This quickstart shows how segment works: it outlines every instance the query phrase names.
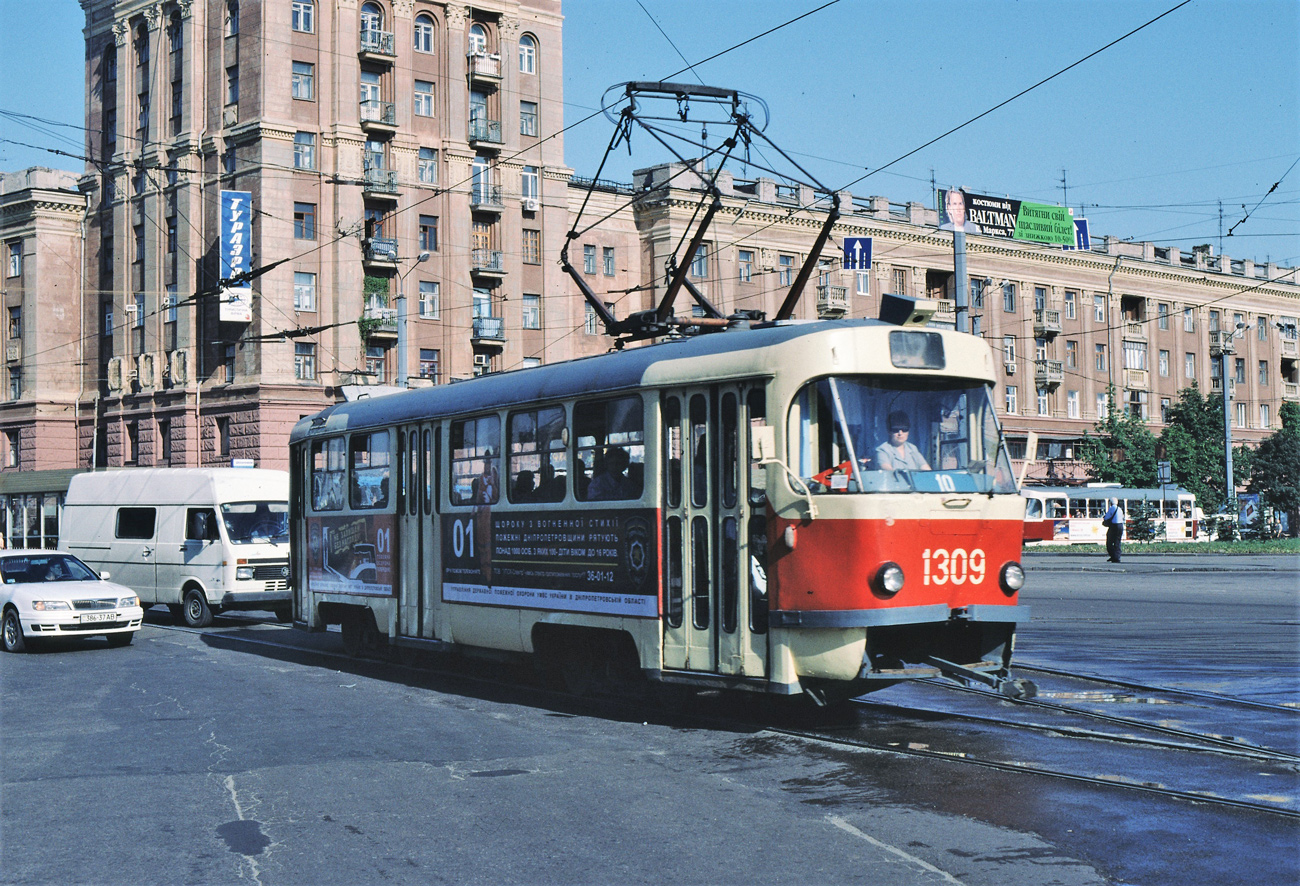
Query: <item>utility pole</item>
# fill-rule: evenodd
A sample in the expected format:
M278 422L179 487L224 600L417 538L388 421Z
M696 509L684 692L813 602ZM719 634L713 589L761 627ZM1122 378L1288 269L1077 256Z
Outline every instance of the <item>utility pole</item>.
M1220 377L1223 401L1225 457L1225 475L1226 508L1228 513L1236 514L1236 499L1233 472L1229 359L1235 352L1234 338L1236 330L1210 330L1210 353L1212 359L1217 357L1220 361Z

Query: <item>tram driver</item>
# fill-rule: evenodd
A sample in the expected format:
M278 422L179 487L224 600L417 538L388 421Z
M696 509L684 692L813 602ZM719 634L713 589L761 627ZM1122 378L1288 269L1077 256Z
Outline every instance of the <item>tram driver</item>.
M910 429L910 422L906 413L900 410L890 411L888 418L888 438L876 447L875 454L876 469L886 471L898 470L931 471L931 466L917 447L909 441Z

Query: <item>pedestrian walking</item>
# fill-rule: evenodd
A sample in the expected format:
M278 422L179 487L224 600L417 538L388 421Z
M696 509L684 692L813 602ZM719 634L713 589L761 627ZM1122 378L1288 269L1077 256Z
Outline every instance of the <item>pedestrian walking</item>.
M1121 541L1123 537L1125 528L1125 514L1117 499L1107 499L1107 508L1103 516L1102 524L1106 529L1106 548L1109 562L1119 563L1121 559Z

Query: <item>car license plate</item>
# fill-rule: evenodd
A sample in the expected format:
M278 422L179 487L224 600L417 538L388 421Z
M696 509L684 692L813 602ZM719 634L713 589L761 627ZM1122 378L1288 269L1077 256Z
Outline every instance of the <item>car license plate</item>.
M111 622L117 620L117 612L104 612L102 613L87 613L81 615L81 623L102 622Z

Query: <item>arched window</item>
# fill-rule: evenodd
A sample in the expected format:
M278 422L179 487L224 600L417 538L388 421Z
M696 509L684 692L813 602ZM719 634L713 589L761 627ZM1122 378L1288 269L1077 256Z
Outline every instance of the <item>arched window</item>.
M537 43L535 38L525 33L519 40L519 69L522 74L536 74L536 65Z
M427 14L420 14L415 18L414 27L414 51L425 53L434 53L435 24L433 18Z
M365 2L361 8L361 29L363 34L382 31L383 21L383 11L379 4L372 2Z
M482 25L475 23L470 27L469 31L468 40L469 44L468 49L470 54L477 55L483 55L487 54L487 34Z

